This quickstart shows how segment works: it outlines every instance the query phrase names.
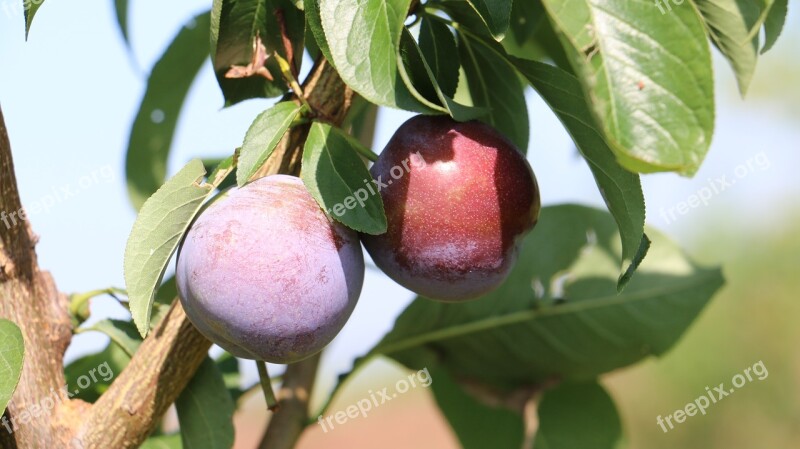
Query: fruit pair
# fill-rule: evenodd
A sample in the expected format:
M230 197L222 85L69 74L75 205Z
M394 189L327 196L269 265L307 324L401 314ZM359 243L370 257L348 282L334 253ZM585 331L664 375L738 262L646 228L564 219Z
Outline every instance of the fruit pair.
M178 258L176 277L182 302L189 318L204 335L236 356L278 363L291 363L317 353L339 333L355 307L363 284L364 264L357 233L325 216L298 178L276 175L254 181L210 206L193 225L185 239ZM533 172L522 154L506 139L489 126L476 122L457 123L446 117L417 116L400 127L370 171L380 189L388 221L388 232L379 236L362 235L362 242L378 266L396 282L424 296L445 301L472 299L499 286L513 266L522 238L536 223L540 206L538 189Z

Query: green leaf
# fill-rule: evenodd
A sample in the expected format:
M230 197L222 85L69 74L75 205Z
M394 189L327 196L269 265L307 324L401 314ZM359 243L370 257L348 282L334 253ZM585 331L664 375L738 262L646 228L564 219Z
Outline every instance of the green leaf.
M326 124L316 122L312 124L304 150L301 177L307 189L327 214L356 231L377 235L386 232L387 222L380 195L372 184L372 177L355 149L360 144L339 130Z
M469 2L462 0L440 0L436 2L436 6L439 7L459 25L456 28L460 31L470 33L494 40L494 37L485 22L475 9Z
M283 95L288 89L273 55L277 53L292 64L292 70L296 77L299 72L304 47L305 21L303 13L289 0L214 0L211 18L211 51L213 66L227 106L252 98L269 98ZM285 30L288 43L284 42L281 30ZM238 74L233 74L232 67L237 67ZM258 51L259 45L263 45L263 51Z
M745 96L755 70L758 55L767 51L773 46L783 29L788 7L788 0L763 0L759 1L739 0L693 0L703 17L712 40L728 60L736 75L741 94ZM763 25L765 32L765 43L759 53L759 33Z
M524 86L517 76L513 67L505 60L462 32L459 35L459 49L463 66L465 72L474 106L487 108L491 111L481 120L497 129L514 143L523 153L527 153L529 134L529 121L524 92Z
M205 173L202 163L198 160L193 160L145 202L135 222L127 243L124 259L124 272L132 317L143 337L148 334L150 323L150 315L156 290L160 284L166 267L193 219L214 186L207 183L200 184Z
M0 416L4 413L7 406L16 388L21 376L25 352L24 340L21 332L15 323L5 319L0 319Z
M238 359L227 352L223 352L221 356L215 360L216 365L223 377L227 389L230 395L235 404L244 393L241 388L241 374L239 368L239 363Z
M108 388L116 376L122 372L130 361L131 357L112 340L103 351L82 357L67 365L65 369L68 396L73 399L79 399L93 404Z
M233 446L234 438L233 415L235 411L235 405L229 394L222 376L214 361L207 357L187 386L175 402L184 449L228 449Z
M551 390L546 391L538 408L539 424L534 444L534 449L615 449L622 436L622 425L615 404L604 388L595 382L588 383L568 383L560 385Z
M307 25L313 36L318 48L331 64L333 60L322 25L320 11L319 0L304 0L304 8L306 17Z
M221 164L227 163L230 159L230 157L225 159L217 158L203 158L202 161L204 168L206 172L213 172L220 167ZM225 181L218 186L219 191L225 190L230 187L236 186L236 176L225 178Z
M155 302L164 305L169 306L178 296L177 286L175 276L173 275L164 281L158 289L155 295Z
M773 0L764 22L765 34L765 41L761 50L761 54L765 53L771 49L780 35L784 27L788 11L788 0Z
M208 182L212 184L214 188L218 189L223 185L224 185L229 175L236 170L238 163L238 156L239 150L237 149L234 154L225 159L220 162L208 178Z
M460 62L456 42L453 34L446 24L426 18L421 21L419 36L419 48L424 58L433 73L433 77L440 87L443 94L452 98L455 94L458 84Z
M128 0L114 0L116 17L119 28L124 40L126 45L130 46L130 43L128 31L128 15L129 9Z
M751 37L750 32L752 28L758 25L761 9L757 3L750 0L693 0L704 19L712 40L728 60L734 70L738 83L740 92L745 95L755 70L759 48L759 42L758 35ZM670 8L668 0L660 7L666 11L665 6Z
M104 333L126 353L131 358L138 349L142 341L141 337L138 332L136 327L133 322L111 319L106 319L96 323L91 326L79 329L78 333L94 331Z
M530 2L514 2L512 12L511 37L503 40L501 44L508 54L530 60L543 61L549 61L563 70L573 73L573 68L562 45L552 25L548 19L541 0L534 0Z
M347 130L353 136L366 148L370 148L373 146L375 133L377 122L378 106L366 100L359 95L355 95L352 100L350 110L342 124L342 129Z
M29 34L33 19L38 10L44 2L44 0L22 0L23 2L26 36L27 41Z
M677 247L656 231L647 232L653 240L651 252L623 293L618 294L616 288L620 259L620 244L615 223L607 212L585 207L567 205L543 208L536 228L526 239L517 263L504 284L479 300L460 304L449 304L418 298L399 317L394 328L370 354L386 354L415 370L425 352L435 352L441 365L454 376L506 389L538 384L548 379L591 379L598 375L636 362L647 356L662 354L676 342L723 283L720 270L702 268L692 263Z
M174 274L172 276L163 282L156 292L150 318L150 331L154 330L159 324L162 319L168 314L172 304L178 297L177 288Z
M201 67L208 56L208 41L209 13L198 15L184 26L153 68L148 80L147 90L142 101L130 134L126 160L126 172L129 197L133 205L137 210L142 207L146 199L162 185L166 177L166 165L180 112L190 87Z
M166 435L151 437L146 440L140 448L141 449L182 449L183 447L180 433L171 435Z
M663 14L650 2L623 2L612 0L543 0L544 5L560 36L586 93L595 116L620 163L629 170L637 172L675 171L685 175L694 175L708 150L713 132L714 118L713 78L710 51L703 24L694 9L688 6L674 7L671 13Z
M423 57L420 49L408 30L404 30L401 39L401 53L403 57L403 62L406 67L411 85L407 84L410 90L418 92L426 99L444 105L444 110L456 120L461 121L472 120L486 115L487 109L479 107L473 107L459 104L451 97L443 93L430 67Z
M524 433L524 427L521 415L507 408L500 406L490 406L478 400L463 390L445 370L434 366L428 368L433 380L431 387L438 406L447 419L464 449L518 449L523 447Z
M622 241L622 273L618 282L618 288L622 289L646 253L647 244L642 254L639 250L646 238L644 234L645 216L645 203L639 176L626 170L619 165L596 123L582 94L579 81L572 75L555 67L542 63L514 58L509 59L537 91L558 117L572 138L581 153L588 163L609 210L617 223Z
M479 15L496 40L499 41L503 39L509 26L512 4L512 0L467 0ZM517 0L520 1L531 1L529 0Z
M254 121L247 132L241 150L238 164L237 183L241 187L252 177L270 156L286 132L300 113L302 106L290 101L278 103L259 115Z
M399 53L399 46L405 20L411 0L388 0L370 1L348 0L327 0L319 3L320 20L329 49L330 59L344 81L354 90L373 103L423 113L436 113L436 109L426 104L410 92L404 83Z
M172 304L178 297L177 288L174 274L171 277L163 282L156 292L150 318L150 329L151 331L157 327L162 319L168 314Z
M529 0L525 1L514 1L512 5L510 26L511 36L517 45L522 45L534 36L535 31L546 21L544 8L540 0Z

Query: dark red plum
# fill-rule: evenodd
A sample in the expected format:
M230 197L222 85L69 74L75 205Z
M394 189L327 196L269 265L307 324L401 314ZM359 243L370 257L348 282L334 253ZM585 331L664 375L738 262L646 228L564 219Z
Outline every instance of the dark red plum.
M504 281L516 260L523 237L535 226L540 208L539 191L533 171L522 153L507 139L491 127L477 121L460 123L443 116L417 116L404 123L396 132L370 171L381 191L388 220L388 232L378 236L362 235L362 241L379 268L401 285L425 297L445 301L457 301L475 298L494 289Z
M351 315L361 291L364 277L363 256L356 232L328 219L297 177L276 175L260 179L230 193L208 207L193 224L182 245L177 264L176 279L182 303L191 322L209 339L238 357L284 364L296 362L317 353L332 341Z

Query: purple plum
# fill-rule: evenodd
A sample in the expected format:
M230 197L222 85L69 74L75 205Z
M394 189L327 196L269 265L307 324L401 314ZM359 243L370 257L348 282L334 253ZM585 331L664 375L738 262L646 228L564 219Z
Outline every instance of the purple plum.
M208 207L193 224L182 244L177 263L176 279L182 303L189 318L202 334L237 357L283 364L293 363L319 352L339 333L354 309L362 289L365 267L357 233L330 220L316 203L299 178L283 175L274 175L257 180L239 189L234 189Z
M490 126L476 121L459 123L446 116L417 116L402 124L370 170L383 200L388 221L388 232L379 236L362 235L363 244L379 268L401 285L423 296L443 301L457 301L473 299L497 287L504 281L516 260L523 238L536 224L540 208L539 190L533 171L524 156L511 142Z

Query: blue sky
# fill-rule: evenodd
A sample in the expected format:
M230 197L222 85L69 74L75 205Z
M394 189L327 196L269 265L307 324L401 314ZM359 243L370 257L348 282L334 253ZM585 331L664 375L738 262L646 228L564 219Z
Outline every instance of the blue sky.
M145 86L145 74L182 23L209 6L210 1L188 0L177 2L134 0L131 15L133 58L126 53L114 17L111 0L47 1L36 16L29 42L25 43L20 0L0 0L0 100L11 135L22 201L29 210L37 203L40 207L30 218L41 239L38 248L40 265L53 273L61 291L78 292L110 286L123 286L122 259L125 243L135 215L127 200L124 176L124 155L129 129ZM742 102L727 64L715 55L718 106L716 135L705 164L693 180L670 174L645 176L644 187L648 205L648 222L686 243L713 217L734 213L737 224L744 222L756 229L768 229L783 218L784 204L796 204L800 191L796 170L800 166L798 117L796 107L769 88L771 70L798 55L798 16L792 8L786 32L774 51L762 59L753 89L754 97ZM209 64L193 86L179 125L168 169L173 173L194 156L220 156L239 145L252 119L273 101L256 99L226 110ZM528 93L531 122L530 159L539 180L545 205L566 202L603 205L589 172L555 117L534 94ZM355 314L326 356L328 381L338 371L349 368L352 358L365 352L385 333L413 295L369 269L364 292ZM381 110L375 150L382 148L401 121L411 115L398 111ZM684 215L678 212L680 202L689 204L691 196L716 185L716 179L725 176L736 183L712 197L707 206L689 207ZM81 335L68 351L68 359L101 348L107 340L99 335ZM94 319L106 316L125 317L125 311L108 300L95 300Z

